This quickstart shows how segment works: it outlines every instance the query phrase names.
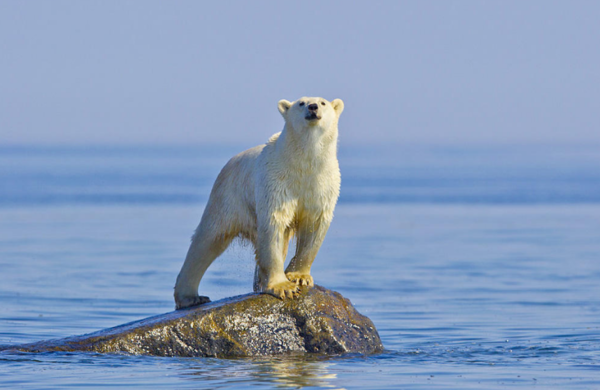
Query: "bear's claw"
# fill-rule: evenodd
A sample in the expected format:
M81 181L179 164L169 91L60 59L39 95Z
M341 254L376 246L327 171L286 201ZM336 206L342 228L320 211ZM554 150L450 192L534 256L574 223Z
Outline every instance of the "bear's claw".
M271 295L277 298L284 300L288 298L292 299L297 297L300 293L300 289L298 285L292 282L288 281L284 281L276 284L271 287L267 287L263 292Z
M312 287L314 286L314 282L312 276L308 274L305 274L297 272L287 272L286 275L289 281L296 283L299 286L307 286Z
M211 300L206 296L194 296L196 297L185 298L176 302L176 310L178 310L186 308L200 305L211 302Z

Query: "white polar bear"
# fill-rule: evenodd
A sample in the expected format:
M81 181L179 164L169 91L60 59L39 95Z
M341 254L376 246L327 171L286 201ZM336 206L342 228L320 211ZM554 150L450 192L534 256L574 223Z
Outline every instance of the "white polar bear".
M339 194L341 180L337 155L338 121L345 105L339 98L331 102L319 97L304 97L292 103L282 99L277 105L285 121L284 129L271 137L267 143L247 150L233 157L225 166L217 177L199 225L196 230L182 268L177 278L174 295L177 309L202 304L210 301L208 297L198 296L198 286L207 268L229 245L234 238L240 237L251 242L255 248L256 266L254 281L254 291L267 293L282 299L297 297L301 285L313 286L310 268L328 230ZM298 237L295 255L284 272L284 265L290 240L294 234Z

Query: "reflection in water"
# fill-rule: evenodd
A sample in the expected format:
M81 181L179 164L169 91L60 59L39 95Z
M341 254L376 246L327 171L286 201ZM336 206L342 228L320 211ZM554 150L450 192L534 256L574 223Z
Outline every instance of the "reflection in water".
M214 384L221 382L225 384L261 383L280 388L294 388L299 389L307 387L312 387L342 390L333 383L337 378L336 374L329 372L328 367L332 364L323 361L296 357L269 358L239 359L209 359L193 360L193 364L185 367L182 374L190 379L196 380L209 381Z
M298 359L278 359L264 362L256 366L256 372L253 374L257 379L270 378L280 387L284 388L288 387L293 388L316 387L334 388L336 386L330 382L336 379L336 374L330 373L327 368L330 364L320 361L310 361Z

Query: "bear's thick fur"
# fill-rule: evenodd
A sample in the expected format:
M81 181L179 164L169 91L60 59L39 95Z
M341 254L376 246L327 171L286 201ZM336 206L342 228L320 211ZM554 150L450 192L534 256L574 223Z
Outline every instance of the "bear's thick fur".
M328 230L339 194L341 180L337 156L338 119L344 108L344 103L339 98L331 102L319 97L304 97L294 102L282 100L277 105L285 121L284 129L271 137L267 143L247 150L233 157L225 166L217 177L199 225L192 238L192 242L176 283L174 295L177 309L209 302L208 297L198 296L198 286L207 268L229 245L234 238L240 237L249 241L254 245L257 265L254 280L254 289L283 299L297 296L300 285L313 286L310 268ZM284 265L290 240L295 234L297 238L296 254L284 272Z

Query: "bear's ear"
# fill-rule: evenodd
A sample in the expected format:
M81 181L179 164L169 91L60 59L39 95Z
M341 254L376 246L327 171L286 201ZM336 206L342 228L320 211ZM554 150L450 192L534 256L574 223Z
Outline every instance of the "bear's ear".
M342 100L340 99L336 99L331 102L331 103L334 110L339 117L342 112L343 112L344 108L344 104Z
M278 102L278 106L279 112L284 116L292 105L292 103L284 99Z

